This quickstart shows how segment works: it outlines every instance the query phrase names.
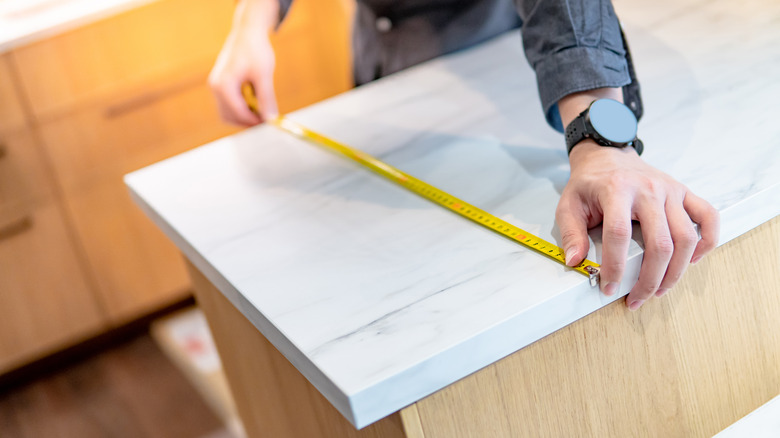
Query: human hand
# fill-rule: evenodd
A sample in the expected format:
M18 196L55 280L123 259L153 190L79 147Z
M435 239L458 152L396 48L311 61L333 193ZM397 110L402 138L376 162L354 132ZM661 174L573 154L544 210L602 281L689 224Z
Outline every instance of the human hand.
M632 231L631 220L639 220L645 245L645 252L638 280L625 300L630 310L636 310L649 298L665 294L681 277L689 263L696 263L716 246L719 233L719 214L710 204L695 195L679 182L644 162L631 147L621 148L603 147L590 140L584 140L573 148L570 155L571 175L560 199L556 213L556 221L560 229L567 265L574 266L580 263L587 254L589 245L587 230L603 222L603 241L600 279L602 291L607 295L614 295L624 272ZM697 234L693 222L700 226L701 240Z
M209 84L216 99L220 115L226 122L246 126L251 126L276 117L278 112L273 83L273 75L275 64L275 56L268 35L278 22L278 4L276 0L242 0L236 7L232 29L209 76ZM257 96L258 106L258 114L250 110L241 93L241 87L246 82L251 83Z

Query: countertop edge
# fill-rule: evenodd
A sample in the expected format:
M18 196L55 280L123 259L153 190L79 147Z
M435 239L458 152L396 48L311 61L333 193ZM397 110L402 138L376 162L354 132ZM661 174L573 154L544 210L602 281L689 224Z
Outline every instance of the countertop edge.
M628 259L619 293L609 299L602 294L593 294L594 289L585 282L561 293L527 311L475 335L470 339L377 384L349 397L355 413L357 427L362 428L451 384L529 345L626 296L638 278L643 252ZM780 215L780 184L776 184L720 211L722 224L718 246L719 247ZM409 385L409 379L436 383L412 394L400 395L389 402L395 407L391 410L378 408L375 399L387 403L387 394L402 385ZM519 333L524 334L509 345L492 345L488 354L477 355L476 351L486 349L482 345L492 339L506 339ZM460 371L442 372L455 363L463 363L470 360L468 366L460 367ZM776 204L776 209L760 215L754 214L762 209L756 207ZM426 374L428 368L435 368L435 372ZM561 317L553 319L548 316L556 314ZM369 406L359 409L354 406ZM531 330L520 330L531 326ZM560 311L569 307L568 312ZM529 318L534 321L530 325Z
M326 375L296 346L279 330L225 278L192 246L175 230L168 223L164 218L157 214L153 207L140 197L133 187L132 182L134 175L143 170L125 175L124 180L132 199L139 207L163 232L208 280L214 284L217 288L269 341L277 350L285 356L302 375L325 396L332 405L352 424L356 424L353 408L347 395Z
M576 286L561 292L531 309L500 322L462 342L413 365L391 377L375 383L357 393L347 394L313 363L305 353L292 343L160 215L133 189L133 178L142 176L146 168L125 176L125 182L133 199L192 262L255 327L357 428L363 428L503 358L625 296L638 277L643 252L638 253L629 259L619 293L609 298L597 293L584 281ZM776 184L721 210L720 246L753 229L780 214L780 184ZM515 341L505 342L513 337ZM779 206L772 209L766 206Z

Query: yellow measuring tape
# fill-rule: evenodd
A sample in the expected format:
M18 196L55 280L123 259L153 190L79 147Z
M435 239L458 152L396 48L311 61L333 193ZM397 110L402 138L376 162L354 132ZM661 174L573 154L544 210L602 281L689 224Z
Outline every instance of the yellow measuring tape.
M564 251L559 247L435 187L421 180L385 163L366 153L340 143L306 128L295 122L281 116L268 122L291 134L349 158L370 170L410 191L522 245L565 265ZM595 287L598 283L599 265L586 259L577 266L570 268L588 277L591 285ZM242 89L245 100L252 111L258 112L257 101L251 85L246 84Z

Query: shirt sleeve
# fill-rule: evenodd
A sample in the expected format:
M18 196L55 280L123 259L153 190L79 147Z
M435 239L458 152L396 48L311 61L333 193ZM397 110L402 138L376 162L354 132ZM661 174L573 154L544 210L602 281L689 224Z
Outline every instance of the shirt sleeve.
M293 2L293 0L278 0L279 4L279 21L277 22L281 23L284 19L288 12Z
M564 132L557 104L560 99L571 93L605 87L623 87L624 100L637 116L641 116L641 99L628 52L618 20L610 0L515 0L517 10L523 22L521 30L526 58L536 73L539 94L547 122L558 131Z

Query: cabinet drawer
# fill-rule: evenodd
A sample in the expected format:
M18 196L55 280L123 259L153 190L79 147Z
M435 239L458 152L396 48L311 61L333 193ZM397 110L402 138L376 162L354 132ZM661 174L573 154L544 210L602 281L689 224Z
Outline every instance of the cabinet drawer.
M105 182L120 183L124 174L224 136L238 130L221 122L206 82L205 75L196 75L166 84L161 84L140 95L133 94L110 102L102 106L83 110L68 116L41 124L40 130L45 150L51 159L58 182L66 193L74 193Z
M0 136L4 132L23 128L26 124L25 116L20 98L14 82L8 54L0 56Z
M88 264L95 280L101 303L105 303L106 313L113 324L119 324L178 301L189 295L189 281L184 268L182 258L175 246L143 213L132 201L125 185L120 179L93 186L76 194L66 194L65 199L68 211L87 256Z
M4 133L0 132L0 214L6 211L19 209L27 205L51 200L53 196L52 181L40 153L39 146L35 141L31 132L26 130L21 130Z
M16 49L12 54L20 72L23 88L31 103L32 111L38 119L44 119L77 106L104 99L108 96L137 87L146 83L198 69L206 71L215 58L230 28L234 2L222 0L159 0L154 2L49 39Z
M92 291L85 278L73 247L60 210L56 203L50 202L34 208L27 214L0 212L0 304L0 373L42 356L60 348L77 342L104 329L106 325Z
M168 85L162 84L141 97L135 96L114 101L104 106L80 111L72 115L42 124L40 129L45 151L51 159L56 179L63 191L67 213L83 248L99 295L112 324L119 324L186 297L189 283L179 254L175 247L132 202L121 178L129 172L237 131L220 121L204 76L193 76Z

